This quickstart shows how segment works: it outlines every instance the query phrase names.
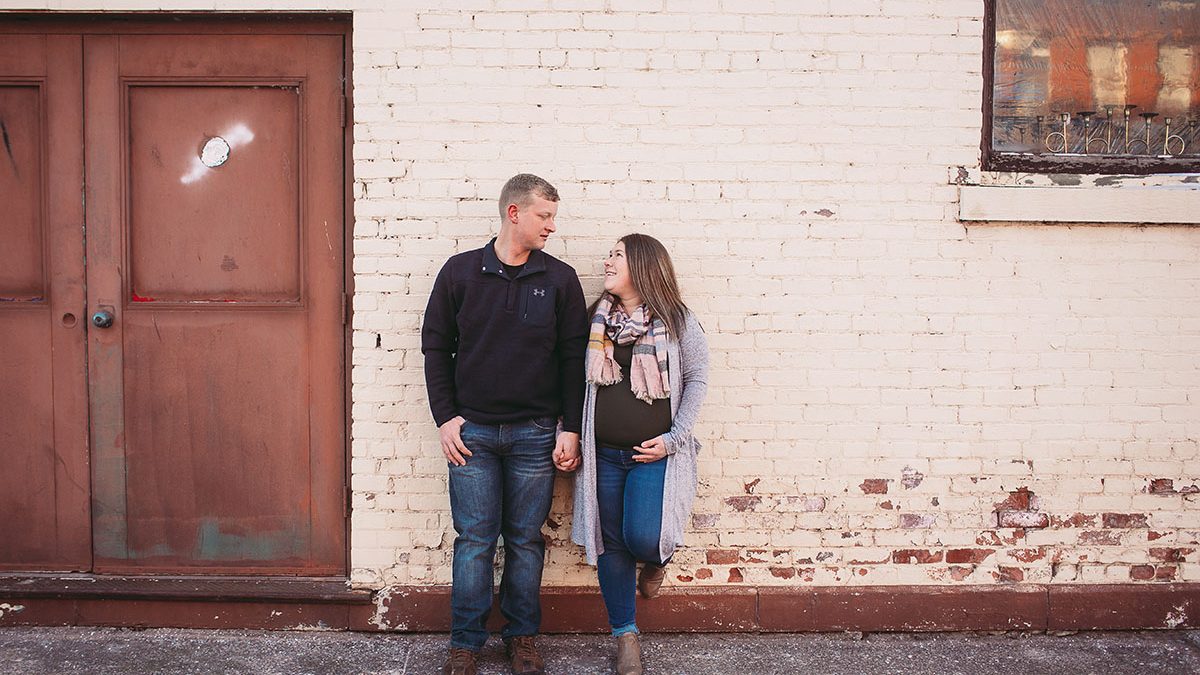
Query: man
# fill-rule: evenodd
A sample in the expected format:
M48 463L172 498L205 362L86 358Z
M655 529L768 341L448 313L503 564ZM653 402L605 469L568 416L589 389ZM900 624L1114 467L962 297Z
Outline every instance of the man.
M503 533L505 552L499 604L507 623L502 632L513 673L543 673L543 663L533 643L541 622L540 588L545 548L541 530L551 504L555 467L568 472L578 467L584 384L583 360L588 332L586 309L581 286L574 269L542 251L554 231L559 195L551 183L531 174L517 174L504 185L499 200L500 234L483 248L451 256L438 274L427 306L422 338L428 396L449 468L449 489L455 538L453 560L451 650L443 674L470 675L476 672L476 656L489 637L485 625L492 604L493 568L497 539Z

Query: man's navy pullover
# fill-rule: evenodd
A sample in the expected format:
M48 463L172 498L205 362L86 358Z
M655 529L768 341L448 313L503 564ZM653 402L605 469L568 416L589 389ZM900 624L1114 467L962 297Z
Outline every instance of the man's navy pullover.
M438 427L457 415L479 424L504 424L540 417L563 417L563 431L580 433L584 390L584 357L589 325L581 286L573 267L541 251L532 251L525 266L514 280L496 255L493 240L484 247L453 256L444 265L436 278L426 311L422 333L422 349L425 359L425 374L431 411Z

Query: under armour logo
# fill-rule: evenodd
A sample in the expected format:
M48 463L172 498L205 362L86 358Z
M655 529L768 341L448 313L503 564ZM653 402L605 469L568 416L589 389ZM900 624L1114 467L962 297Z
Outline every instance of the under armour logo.
M543 289L534 289L533 291L533 295L536 296L540 297L545 296L545 290Z

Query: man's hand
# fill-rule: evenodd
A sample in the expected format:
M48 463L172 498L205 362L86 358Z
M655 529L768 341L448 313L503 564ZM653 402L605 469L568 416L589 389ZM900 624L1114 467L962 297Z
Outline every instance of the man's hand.
M558 435L553 456L554 465L560 470L566 472L576 471L581 464L580 443L580 435L572 432L563 432Z
M646 441L632 449L640 454L633 455L632 460L648 463L663 459L667 454L666 447L661 435Z
M467 462L465 458L473 455L467 448L461 438L461 429L466 420L461 416L456 416L439 427L440 442L443 452L449 463L458 466L465 466Z

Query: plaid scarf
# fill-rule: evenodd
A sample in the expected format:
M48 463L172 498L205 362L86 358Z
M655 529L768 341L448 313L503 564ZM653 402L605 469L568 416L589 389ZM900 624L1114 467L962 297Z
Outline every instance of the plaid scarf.
M670 395L667 355L667 328L658 317L650 317L648 309L644 303L628 315L611 294L605 292L592 315L586 357L586 378L588 382L603 386L622 382L621 368L613 356L615 344L634 344L631 365L631 389L636 398L650 404L656 399L667 399Z

